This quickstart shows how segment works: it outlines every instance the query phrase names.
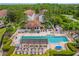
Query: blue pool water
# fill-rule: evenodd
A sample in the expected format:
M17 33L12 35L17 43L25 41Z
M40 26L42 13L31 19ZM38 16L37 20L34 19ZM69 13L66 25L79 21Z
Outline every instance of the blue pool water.
M22 39L20 40L27 40L32 39L36 40L34 39L38 40L43 39L41 40L45 39L48 39L48 43L52 43L50 44L55 43L64 42L68 42L68 39L66 37L62 36L22 36Z
M68 39L66 37L62 36L48 36L48 42L51 43L55 43L64 42L68 42Z

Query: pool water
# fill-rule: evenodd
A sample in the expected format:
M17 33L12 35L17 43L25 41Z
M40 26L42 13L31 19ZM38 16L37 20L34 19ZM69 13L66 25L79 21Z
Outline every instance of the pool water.
M68 39L64 36L48 36L48 42L51 43L55 43L64 42L64 43L68 42Z
M28 40L32 39L36 40L34 39L38 40L43 39L41 40L46 39L48 39L48 43L52 43L50 44L55 43L65 42L64 43L68 42L68 40L65 36L22 36L21 40Z

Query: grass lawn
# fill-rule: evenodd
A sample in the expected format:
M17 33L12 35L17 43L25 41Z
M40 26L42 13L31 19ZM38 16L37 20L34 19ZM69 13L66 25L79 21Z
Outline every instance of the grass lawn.
M3 35L6 30L6 28L2 28L1 30L0 28L0 42Z

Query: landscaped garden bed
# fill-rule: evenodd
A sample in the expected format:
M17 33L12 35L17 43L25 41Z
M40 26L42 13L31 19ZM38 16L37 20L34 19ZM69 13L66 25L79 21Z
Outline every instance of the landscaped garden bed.
M6 33L6 28L1 28L0 31L0 46L2 41L5 31Z

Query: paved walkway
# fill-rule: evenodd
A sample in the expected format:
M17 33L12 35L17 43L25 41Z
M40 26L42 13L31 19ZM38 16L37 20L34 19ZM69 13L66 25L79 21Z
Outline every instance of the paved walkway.
M74 53L74 56L79 56L79 52L78 51L75 55Z
M3 51L1 49L0 51L0 56L4 55L3 54Z

